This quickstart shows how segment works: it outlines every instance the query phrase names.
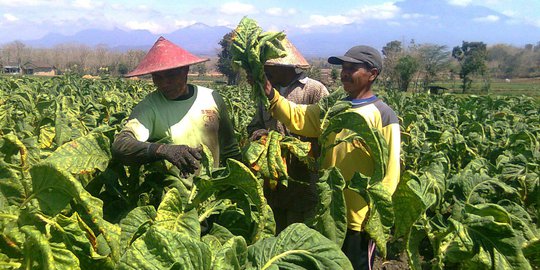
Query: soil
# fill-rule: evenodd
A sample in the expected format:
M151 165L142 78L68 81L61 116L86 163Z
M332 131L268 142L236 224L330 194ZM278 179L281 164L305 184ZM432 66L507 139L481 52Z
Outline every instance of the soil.
M400 256L395 258L390 258L390 257L385 260L384 261L382 257L377 256L375 259L373 267L374 270L396 270L409 269L409 267L407 259L407 255L403 251L402 253L398 255Z

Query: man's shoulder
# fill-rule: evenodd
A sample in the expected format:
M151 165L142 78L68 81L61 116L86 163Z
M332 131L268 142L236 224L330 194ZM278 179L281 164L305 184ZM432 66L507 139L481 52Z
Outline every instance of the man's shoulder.
M321 96L325 96L329 94L329 93L325 85L319 81L308 77L306 77L305 80L306 83L305 84L306 90L313 92L319 93Z
M216 90L214 90L203 86L197 85L193 85L197 92L201 93L201 92L206 94L206 93L210 94Z
M379 99L372 104L377 108L380 113L383 127L384 126L386 126L390 124L394 124L399 123L399 120L394 110L382 100L380 99Z

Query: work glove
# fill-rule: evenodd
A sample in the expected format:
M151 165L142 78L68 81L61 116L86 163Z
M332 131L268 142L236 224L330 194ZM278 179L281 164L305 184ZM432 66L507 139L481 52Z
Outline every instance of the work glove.
M156 152L156 156L166 159L174 165L179 168L182 178L188 178L189 174L193 174L195 171L199 169L199 162L202 158L201 153L202 149L200 147L196 148L192 148L188 146L184 145L172 145L162 144L157 148Z
M260 139L261 137L269 134L269 131L266 129L258 129L253 132L250 138L250 141L255 141Z

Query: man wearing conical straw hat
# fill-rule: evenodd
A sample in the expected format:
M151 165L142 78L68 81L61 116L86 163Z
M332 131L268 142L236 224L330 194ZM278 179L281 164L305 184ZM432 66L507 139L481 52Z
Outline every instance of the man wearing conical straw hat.
M303 222L313 216L318 199L315 184L318 177L317 172L310 169L295 157L291 156L287 160L288 175L301 184L290 180L287 187L280 184L274 190L265 185L264 189L266 198L274 213L277 234L290 224ZM299 104L315 104L323 97L328 95L328 91L322 83L306 76L303 69L309 68L309 63L289 40L285 38L282 43L287 53L286 57L268 60L264 66L266 76L275 88L287 99ZM281 123L273 119L260 103L252 121L248 126L248 131L253 141L271 130L276 130L285 135L298 137L302 140L311 142L314 157L318 156L318 143L316 139L307 138L294 135Z
M242 159L231 122L223 100L217 92L207 88L187 83L189 66L195 64L207 61L192 54L162 37L160 37L136 68L125 76L130 77L150 74L157 89L144 98L133 110L126 125L116 137L112 147L113 155L123 163L128 165L146 163L161 160L167 160L179 169L179 176L186 178L198 169L201 156L201 144L207 146L212 153L216 167L227 158ZM191 181L185 181L189 186ZM165 141L169 143L160 143Z

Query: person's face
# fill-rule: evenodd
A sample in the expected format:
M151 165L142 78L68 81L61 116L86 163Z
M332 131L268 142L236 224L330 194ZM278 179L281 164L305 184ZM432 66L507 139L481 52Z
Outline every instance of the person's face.
M287 86L290 82L290 78L295 76L296 75L295 71L293 67L279 66L275 66L265 65L264 67L265 75L272 85L281 86Z
M343 85L345 91L352 97L356 97L362 93L370 89L371 84L375 79L378 73L377 69L368 67L366 64L360 64L347 62L343 62L342 66L341 75L341 81Z
M189 72L189 66L184 67L152 73L152 79L154 84L161 93L168 99L175 99L184 94L186 89L188 70Z

